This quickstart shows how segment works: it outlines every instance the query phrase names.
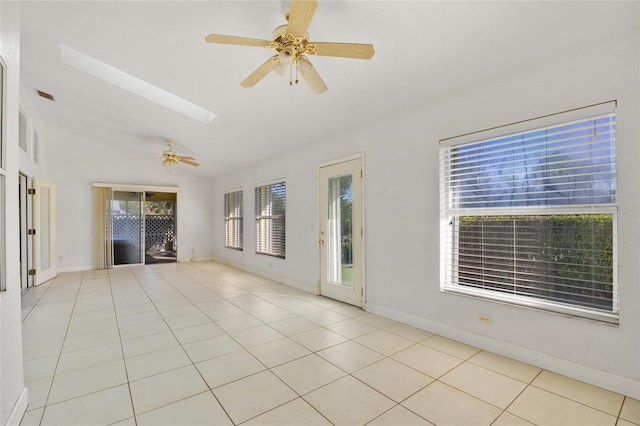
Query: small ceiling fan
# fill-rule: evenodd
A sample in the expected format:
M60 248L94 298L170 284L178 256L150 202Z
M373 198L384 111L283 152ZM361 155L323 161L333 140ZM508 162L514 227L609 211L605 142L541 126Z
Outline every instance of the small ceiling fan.
M210 43L230 44L269 48L278 52L261 65L240 84L244 87L253 87L273 70L282 75L286 74L287 66L291 73L293 66L301 75L313 93L318 94L324 93L328 88L307 57L309 55L341 57L360 59L371 59L375 52L372 44L363 44L327 42L310 42L307 30L317 7L317 0L292 0L289 11L285 16L289 24L277 27L273 33L273 41L266 40L215 34L208 35L205 40Z
M181 162L188 165L195 166L199 166L199 162L198 164L193 157L187 156L181 156L176 153L173 149L175 143L172 141L167 141L168 149L162 152L162 156L164 159L162 163L167 169L171 172L172 167L177 166Z

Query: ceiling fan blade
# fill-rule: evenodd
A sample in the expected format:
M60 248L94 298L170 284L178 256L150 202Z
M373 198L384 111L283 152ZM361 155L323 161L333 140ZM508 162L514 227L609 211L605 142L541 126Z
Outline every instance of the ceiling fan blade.
M304 57L300 57L296 62L296 66L298 70L309 87L314 94L321 94L325 92L328 88L323 80L315 68L308 59Z
M371 59L375 52L373 45L369 44L344 43L326 42L315 42L315 51L317 55L324 56L344 57L360 59Z
M248 76L245 80L241 82L241 87L252 87L256 85L260 81L278 64L278 55L274 55L257 68L253 73Z
M241 45L259 47L268 47L272 41L259 39L216 34L211 34L205 37L205 41L212 43L228 44L237 45Z
M292 0L288 16L288 21L287 32L297 37L304 37L307 35L307 31L316 9L318 5L316 0Z
M182 157L178 157L177 160L183 163L193 166L199 166L199 163L196 162L191 160L188 160Z
M283 64L279 61L278 61L274 69L275 72L279 75L283 77L285 77L287 72L289 69L289 67L288 66Z
M188 160L195 161L195 158L188 156L177 156L177 159L180 160Z

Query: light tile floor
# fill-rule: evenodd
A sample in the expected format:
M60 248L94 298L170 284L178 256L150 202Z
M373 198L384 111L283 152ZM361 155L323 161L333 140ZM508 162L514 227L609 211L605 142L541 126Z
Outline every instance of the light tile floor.
M640 425L640 402L635 400L390 320L329 299L317 297L211 261L60 274L55 280L27 292L23 297L23 344L25 375L30 403L21 425L232 425L432 425Z

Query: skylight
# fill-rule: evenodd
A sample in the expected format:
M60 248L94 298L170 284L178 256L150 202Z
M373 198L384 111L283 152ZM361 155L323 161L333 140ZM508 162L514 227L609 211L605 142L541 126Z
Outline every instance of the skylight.
M179 113L205 124L211 123L218 115L151 84L143 80L67 46L60 43L61 58L64 63L93 76L158 104Z

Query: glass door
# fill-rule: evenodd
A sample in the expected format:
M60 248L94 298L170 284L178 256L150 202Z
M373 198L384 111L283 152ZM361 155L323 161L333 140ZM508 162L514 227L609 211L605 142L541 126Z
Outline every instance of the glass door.
M177 193L149 192L145 192L144 215L145 245L145 264L168 263L173 263L177 262L177 249L176 245L177 237L176 209Z
M31 180L28 176L19 173L19 211L20 233L20 267L21 287L23 290L29 287L33 286L33 275L29 275L29 270L32 269L33 261L33 250L32 246L33 242L32 209Z
M34 260L35 268L35 286L53 278L57 275L56 260L56 187L53 183L37 179L33 179L33 186L35 190L33 208L33 221L35 240Z
M113 244L113 262L114 266L121 265L130 265L143 264L143 254L144 218L142 208L143 208L144 192L120 191L114 191L111 203L112 240Z
M320 287L320 294L361 307L363 306L363 239L362 216L362 193L361 158L338 163L320 168L320 256L321 260L320 269L321 282Z

